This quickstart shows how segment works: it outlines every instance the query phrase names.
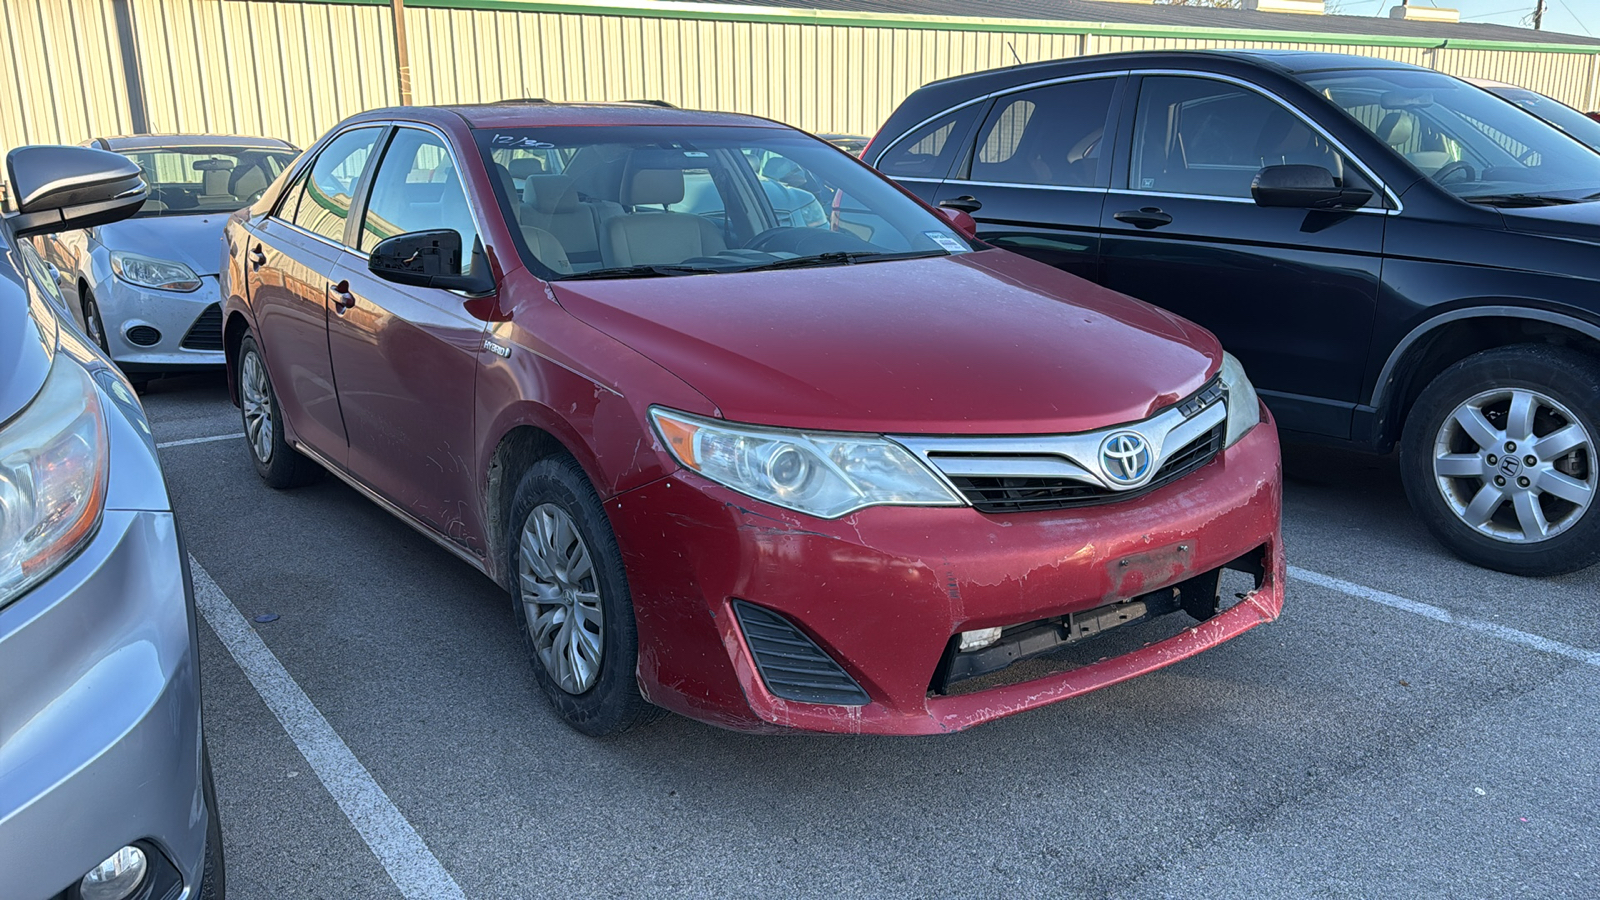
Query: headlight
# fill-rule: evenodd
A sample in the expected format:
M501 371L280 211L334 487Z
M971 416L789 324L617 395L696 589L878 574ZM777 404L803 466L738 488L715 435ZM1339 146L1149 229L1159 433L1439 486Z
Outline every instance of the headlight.
M106 424L93 380L83 368L64 355L59 355L38 395L23 411L0 428L0 606L18 596L64 564L92 536L100 520L108 473Z
M1225 448L1233 445L1260 422L1260 401L1242 366L1234 356L1225 352L1220 375L1221 382L1226 392L1227 420Z
M835 518L872 505L912 505L949 506L964 505L939 479L902 446L874 436L791 431L732 424L657 408L650 413L664 444L681 464L713 481L760 500L822 518Z
M156 259L117 250L110 255L111 265L116 276L129 283L139 286L179 292L192 292L201 286L201 279L191 268L181 262Z

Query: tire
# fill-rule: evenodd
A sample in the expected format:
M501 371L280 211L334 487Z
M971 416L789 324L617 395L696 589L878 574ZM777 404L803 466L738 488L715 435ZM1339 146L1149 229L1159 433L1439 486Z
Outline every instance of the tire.
M1456 555L1477 565L1512 574L1542 576L1572 573L1600 561L1600 486L1595 449L1600 448L1600 362L1574 350L1549 345L1518 345L1479 352L1446 369L1425 388L1407 416L1401 443L1402 478L1411 505L1435 537Z
M90 338L109 357L110 353L108 339L102 315L92 292L86 286L81 293L80 301L86 330Z
M522 477L512 501L506 534L513 606L537 682L558 715L573 729L595 737L615 735L650 721L665 713L642 698L637 681L638 642L632 603L618 546L599 498L579 465L569 457L552 457L533 464Z
M196 900L225 900L225 865L222 832L211 765L208 748L202 743L202 779L203 795L209 818L202 874Z
M252 336L247 334L240 345L238 374L241 414L249 453L259 475L269 486L278 489L289 489L314 482L322 474L319 466L290 446L284 438L283 415L264 360Z

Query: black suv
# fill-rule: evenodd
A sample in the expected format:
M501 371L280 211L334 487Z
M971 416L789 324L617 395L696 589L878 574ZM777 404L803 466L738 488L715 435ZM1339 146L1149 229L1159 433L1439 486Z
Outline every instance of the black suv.
M1369 58L1312 52L1254 51L1120 53L1021 66L929 83L894 112L862 157L930 203L972 214L981 238L1171 310L1209 328L1242 360L1285 432L1385 453L1399 442L1406 490L1415 509L1442 543L1471 562L1522 575L1580 570L1600 559L1596 442L1600 435L1600 201L1600 156L1544 122L1473 86L1429 69Z

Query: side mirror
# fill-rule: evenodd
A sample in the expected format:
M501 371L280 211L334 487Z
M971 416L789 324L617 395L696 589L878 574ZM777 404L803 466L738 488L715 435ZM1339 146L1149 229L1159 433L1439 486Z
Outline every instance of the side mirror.
M1252 181L1251 192L1256 204L1262 207L1312 209L1343 209L1359 207L1371 199L1374 192L1365 189L1342 187L1338 185L1331 171L1321 166L1294 164L1268 166L1261 169Z
M935 212L960 234L969 239L978 239L976 222L966 211L941 206L933 208Z
M398 284L458 291L470 294L485 294L491 292L495 286L481 243L475 243L470 269L465 273L460 272L463 253L461 235L450 228L406 233L383 240L371 250L368 269L379 277Z
M138 211L149 194L138 165L123 155L93 148L37 145L17 148L8 153L6 162L16 213L11 219L11 230L19 237L92 227L124 219Z

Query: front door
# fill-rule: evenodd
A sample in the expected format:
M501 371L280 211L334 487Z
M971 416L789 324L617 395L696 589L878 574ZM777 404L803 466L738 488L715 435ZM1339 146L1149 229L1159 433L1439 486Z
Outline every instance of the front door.
M1246 87L1196 75L1150 75L1127 91L1134 114L1124 125L1119 145L1132 150L1113 165L1112 184L1101 218L1103 236L1099 279L1104 285L1175 312L1211 330L1241 362L1285 430L1348 438L1353 410L1359 401L1377 298L1386 214L1383 195L1320 130L1280 103ZM1250 184L1262 166L1308 163L1328 168L1347 186L1374 189L1373 200L1358 210L1323 211L1258 207L1252 199Z
M375 173L355 252L345 253L326 283L331 305L329 340L349 442L349 470L392 503L454 542L482 555L484 549L477 505L473 418L475 380L488 323L467 313L462 296L446 290L401 286L376 277L366 267L371 247L384 238L408 232L450 228L462 234L463 267L469 266L478 233L457 168L442 139L433 132L400 126L395 132Z

